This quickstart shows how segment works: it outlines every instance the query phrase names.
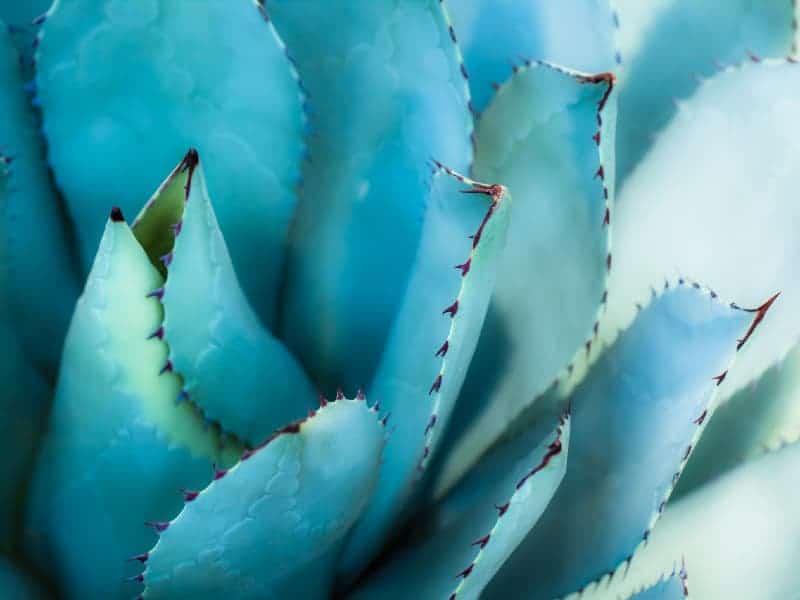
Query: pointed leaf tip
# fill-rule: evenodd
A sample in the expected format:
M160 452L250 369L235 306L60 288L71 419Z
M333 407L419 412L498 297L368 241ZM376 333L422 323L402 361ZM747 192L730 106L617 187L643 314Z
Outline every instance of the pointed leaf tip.
M121 209L115 206L111 210L109 218L113 222L125 222L124 216Z

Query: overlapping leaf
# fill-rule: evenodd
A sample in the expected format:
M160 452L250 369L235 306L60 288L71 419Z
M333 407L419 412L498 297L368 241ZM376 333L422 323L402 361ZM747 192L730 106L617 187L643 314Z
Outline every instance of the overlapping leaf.
M209 163L209 185L240 281L257 313L269 324L273 318L289 223L295 206L294 186L298 178L304 122L300 90L280 40L253 1L191 0L180 2L105 0L68 0L56 2L42 28L37 56L37 98L44 115L44 129L48 142L48 157L77 227L83 264L88 266L102 230L102 217L111 201L132 215L189 147L197 147Z
M299 0L269 0L265 6L291 51L310 96L312 134L297 215L290 242L282 333L291 349L297 353L325 394L340 385L351 391L370 382L410 279L428 200L431 158L464 173L472 158L469 138L472 128L466 85L441 3L437 0L361 0L342 3Z

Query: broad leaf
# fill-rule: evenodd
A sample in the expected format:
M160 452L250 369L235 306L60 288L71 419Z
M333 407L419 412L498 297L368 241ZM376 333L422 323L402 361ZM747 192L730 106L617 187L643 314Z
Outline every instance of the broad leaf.
M743 305L753 306L780 289L784 296L756 341L747 350L725 393L731 394L785 356L800 336L800 323L795 308L800 302L800 237L797 232L800 210L797 195L800 164L794 157L800 156L800 96L800 65L765 61L728 69L707 80L681 110L625 185L615 221L615 266L610 277L608 313L600 327L611 334L631 321L634 315L632 299L643 303L650 293L650 284L683 272L700 279L723 296L735 298Z
M470 134L473 126L467 106L468 93L440 0L352 0L346 3L302 0L269 0L265 5L296 60L301 79L310 96L312 134L296 219L293 225L281 332L292 350L300 357L323 392L330 393L339 385L351 391L371 380L408 284L419 242L430 188L430 159L434 159L463 172L471 161Z
M4 172L0 192L0 293L4 297L10 324L17 330L25 350L50 377L54 376L69 318L79 291L78 282L62 207L50 183L37 121L24 89L18 56L0 21L0 171Z
M357 590L356 598L406 598L408 590L404 582L414 580L414 594L425 598L476 599L503 563L531 529L548 504L566 471L569 440L569 420L564 418L554 433L550 431L541 442L540 431L529 432L497 449L483 460L435 513L426 537L394 558Z
M414 507L409 497L441 439L473 355L494 284L496 267L504 248L511 209L511 199L502 186L478 184L439 166L435 173L420 246L406 294L399 309L376 375L367 392L391 415L392 426L374 498L350 539L343 564L345 577L353 577L372 559L398 522L398 516Z
M590 76L543 63L529 63L504 84L478 123L475 172L482 180L503 182L516 200L507 248L500 262L497 283L484 330L448 438L449 455L439 475L439 494L461 476L527 405L540 395L577 354L585 354L590 348L605 299L606 280L611 266L610 229L613 219L615 94L612 74Z
M522 2L518 0L456 0L448 3L452 16L454 28L463 51L475 109L482 112L492 98L492 87L506 80L513 65L525 60L541 60L565 65L588 72L610 71L616 64L613 15L608 0L561 0L557 2L538 1Z
M281 343L262 326L241 289L209 198L205 176L196 152L190 151L142 211L133 226L133 231L149 255L152 262L166 272L167 280L160 295L165 314L163 325L152 333L166 341L170 349L169 364L184 377L182 391L202 410L205 416L252 445L261 441L280 426L301 416L316 403L315 394L303 371Z
M123 576L135 574L135 566L124 561L152 543L153 535L143 522L170 519L180 508L180 487L195 488L210 477L211 463L229 464L242 449L207 427L190 402L176 403L181 386L180 377L165 367L169 350L163 341L151 335L161 324L163 309L152 293L164 283L123 220L122 214L116 209L109 220L96 258L67 336L54 405L30 492L25 535L28 552L44 572L51 573L62 593L72 597L129 598L136 590L135 584L123 582Z
M660 0L648 2L637 0L614 0L618 25L618 42L622 60L618 138L618 174L622 184L653 144L654 135L668 124L678 111L674 101L690 97L699 86L702 78L711 75L723 65L738 63L751 57L755 60L785 57L796 50L794 38L796 34L795 3L790 0L729 0L723 3L712 0Z
M683 561L690 576L690 589L693 597L711 600L762 600L766 598L793 598L800 584L796 558L800 550L800 515L796 509L797 490L800 485L800 446L793 444L741 466L695 493L669 505L646 545L637 552L630 564L622 566L609 582L598 586L582 596L584 600L617 600L665 570L679 567Z
M792 443L800 439L800 347L796 347L782 362L766 371L759 380L739 391L719 408L687 466L676 491L676 497L685 494L743 462L763 454L765 450L773 450L787 443Z
M774 299L752 312L722 303L709 292L682 282L669 285L602 356L572 394L570 465L563 482L544 514L487 588L487 593L498 598L524 594L531 598L554 598L580 589L621 563L648 535L715 406L716 388L723 383L734 355L761 321ZM553 400L560 398L561 385L550 391Z
M363 510L376 479L384 440L384 431L375 410L369 409L363 399L329 402L308 420L285 427L263 446L248 454L228 472L218 474L207 488L199 492L190 492L183 510L172 522L162 524L159 541L147 555L143 577L146 587L145 598L230 598L235 600L273 598L328 598L345 535Z
M105 0L64 0L56 3L43 26L37 56L38 101L42 107L50 161L77 227L83 264L88 266L102 230L102 217L109 202L109 192L126 213L134 214L188 147L197 147L208 162L209 185L241 284L258 313L268 324L273 317L289 222L295 206L294 187L299 176L304 120L299 86L280 40L253 0L191 0L176 2Z

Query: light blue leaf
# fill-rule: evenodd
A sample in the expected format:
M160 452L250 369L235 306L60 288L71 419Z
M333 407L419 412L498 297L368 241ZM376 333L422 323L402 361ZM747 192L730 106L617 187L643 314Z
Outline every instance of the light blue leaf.
M504 187L474 183L440 166L435 173L420 246L409 283L377 372L368 392L391 417L392 424L375 495L349 542L342 566L345 577L352 578L371 560L396 526L403 510L408 511L414 504L408 498L440 441L475 349L493 287L497 262L504 249L512 202ZM464 195L460 191L481 196Z
M618 21L618 42L624 63L620 84L620 113L618 133L618 175L622 184L653 143L653 138L676 114L675 100L687 98L698 88L701 77L707 77L719 69L721 65L737 63L751 56L755 59L784 57L795 51L795 2L783 0L730 0L724 3L704 0L660 0L646 3L639 0L614 0Z
M654 585L632 595L628 597L628 600L682 600L689 597L687 576L685 571L680 571L662 579Z
M0 588L2 592L4 600L43 600L48 597L35 581L17 565L9 559L0 555Z
M370 382L405 292L420 238L430 183L430 159L435 159L463 173L471 161L470 135L473 123L467 107L468 94L443 10L438 0L354 0L346 3L299 0L269 0L266 7L297 62L299 73L310 94L312 135L289 252L288 275L283 302L282 336L309 370L321 390L329 394L338 384L351 391Z
M616 600L667 570L680 567L683 561L690 576L689 587L693 597L711 600L755 600L795 598L800 581L796 558L800 552L800 514L797 510L797 491L800 484L800 445L792 444L757 460L748 462L678 502L670 503L646 545L639 550L625 570L626 574L616 573L610 582L581 596L586 600Z
M167 280L161 297L165 313L163 327L153 332L165 339L170 348L169 361L183 377L183 390L207 417L251 444L260 442L281 425L300 417L316 404L316 396L302 369L281 343L263 328L241 289L210 201L205 176L196 152L190 151L142 211L133 226L133 231L154 263L167 271Z
M456 511L447 508L437 515L427 537L403 552L356 590L355 598L380 598L384 600L406 598L408 594L407 581L414 580L414 594L422 598L477 599L484 587L533 526L548 504L565 473L569 440L569 420L563 419L555 433L551 432L541 441L540 432L527 432L488 455L454 492L453 503L459 505ZM460 498L462 489L466 492L467 499Z
M507 80L513 66L527 60L547 61L588 72L612 71L616 64L613 15L607 0L562 0L558 2L506 0L454 0L448 3L469 74L474 106L477 111L483 111L492 97L492 87Z
M181 387L180 377L164 367L169 350L163 341L150 335L162 322L162 306L151 293L164 282L124 222L121 212L114 210L68 333L49 428L31 486L25 532L27 551L43 572L51 574L66 597L87 598L129 598L136 590L136 584L122 581L125 575L135 575L136 568L125 560L151 545L156 538L142 523L169 519L180 510L180 487L195 488L210 478L212 462L230 464L241 450L238 446L205 426L201 417L189 402L175 404Z
M683 495L736 466L745 460L761 455L768 449L775 449L786 443L792 443L800 439L800 346L796 346L784 361L768 370L759 380L738 392L719 408L700 441L675 491L676 498Z
M111 0L57 0L43 27L37 57L38 96L44 115L44 128L49 144L49 158L78 229L83 262L89 264L102 230L102 218L110 197L127 213L134 214L189 147L197 147L208 162L209 185L241 284L259 315L269 324L273 317L288 227L295 205L294 186L299 176L304 121L299 87L280 40L252 0L192 0L174 2Z
M26 353L50 376L54 376L69 318L79 291L78 282L62 207L50 183L37 121L24 90L18 57L5 30L0 24L0 146L0 168L5 174L0 196L0 292L6 299L11 324L18 332Z
M757 64L749 61L737 68L726 69L704 83L680 110L625 186L614 219L615 264L610 276L608 312L601 323L601 335L623 328L635 317L631 300L646 301L651 283L686 272L708 284L723 296L735 298L744 305L755 305L777 290L782 291L782 300L754 343L749 344L723 395L733 393L784 357L800 338L800 323L796 308L800 303L800 203L796 202L800 169L800 95L800 66L789 62L763 61Z
M588 76L548 64L531 63L521 68L503 85L478 123L475 174L484 181L502 181L516 200L507 248L501 261L489 315L448 436L448 455L439 477L439 493L451 486L529 403L546 390L557 374L578 354L585 354L591 346L605 298L604 292L611 262L610 224L613 220L615 95L613 75Z
M148 556L144 573L145 598L192 598L199 599L328 598L332 587L336 564L345 536L366 505L377 476L385 434L376 412L359 399L327 403L309 420L289 426L214 481L187 503L181 513L161 532L158 542Z
M716 388L724 381L735 351L747 341L775 298L752 312L721 303L714 294L682 282L670 284L599 359L572 395L572 425L569 467L561 486L531 533L508 560L487 588L491 598L526 594L530 598L555 598L582 588L626 559L648 535L715 405ZM560 398L561 385L551 391L553 398Z

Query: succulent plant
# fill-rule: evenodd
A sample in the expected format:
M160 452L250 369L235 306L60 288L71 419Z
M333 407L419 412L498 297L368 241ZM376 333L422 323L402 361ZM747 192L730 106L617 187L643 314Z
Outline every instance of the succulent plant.
M0 17L9 25L0 37L0 253L1 440L6 469L0 501L0 584L9 598L476 598L641 598L787 598L797 589L799 451L797 286L800 154L800 68L796 64L799 7L787 0L560 0L352 0L344 3L319 0L63 0L22 3L0 0Z

